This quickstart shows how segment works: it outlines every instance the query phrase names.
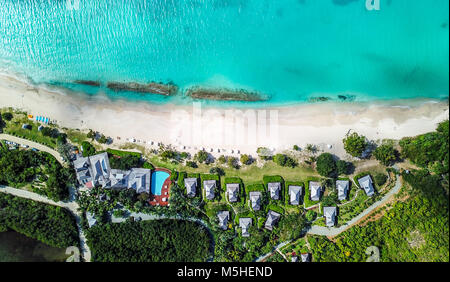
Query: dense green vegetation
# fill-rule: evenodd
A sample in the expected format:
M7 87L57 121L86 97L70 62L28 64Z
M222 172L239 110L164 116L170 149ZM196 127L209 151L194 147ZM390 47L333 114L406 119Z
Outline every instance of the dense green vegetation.
M58 201L68 198L68 186L74 180L72 170L68 168L64 168L53 156L45 152L35 152L31 150L10 150L0 145L0 184L2 184L18 188L23 187L31 183L31 189L35 192L45 195L53 200Z
M442 170L448 167L448 121L439 124L436 132L429 133L412 138L405 138L399 142L402 149L401 154L423 168L422 170L404 171L402 177L406 184L402 189L401 197L407 200L396 202L391 208L389 205L374 213L371 217L376 217L378 213L385 212L380 218L374 221L370 219L365 225L355 226L341 234L332 242L325 237L315 236L309 236L309 241L315 261L364 261L368 258L364 251L370 246L375 246L379 248L381 261L449 261L449 209L448 186L448 170ZM384 181L384 177L375 175L374 179L377 185Z
M92 252L93 261L110 262L116 262L120 261L133 262L197 262L206 261L210 253L210 246L211 240L207 232L203 227L196 223L185 221L164 219L162 220L135 222L126 222L118 224L110 224L94 226L87 230L87 239Z
M0 193L0 231L5 231L10 229L23 234L27 236L38 240L48 245L61 248L71 246L78 246L78 234L74 217L66 209L45 204L25 199L2 193Z
M386 166L390 166L391 165L396 161L398 156L398 152L394 149L393 145L389 144L383 144L375 149L374 154L375 158L382 164Z
M437 174L442 174L449 171L449 122L448 120L439 124L437 130L434 132L428 133L414 137L403 138L399 143L401 147L401 153L402 157L407 158L417 165L423 168L427 168Z

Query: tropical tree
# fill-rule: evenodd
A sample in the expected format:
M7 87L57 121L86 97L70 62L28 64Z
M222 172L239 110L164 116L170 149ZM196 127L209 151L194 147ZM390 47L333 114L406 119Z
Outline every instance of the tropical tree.
M397 160L397 157L398 153L391 144L385 144L380 146L375 149L374 154L375 158L381 163L386 166L389 166Z
M360 157L365 150L368 144L366 140L366 137L362 135L359 135L355 132L351 133L353 134L348 135L343 139L344 149L345 149L347 153L354 157Z
M335 175L336 171L336 163L333 157L330 153L322 153L317 159L317 160L316 164L318 173L323 176L328 177Z

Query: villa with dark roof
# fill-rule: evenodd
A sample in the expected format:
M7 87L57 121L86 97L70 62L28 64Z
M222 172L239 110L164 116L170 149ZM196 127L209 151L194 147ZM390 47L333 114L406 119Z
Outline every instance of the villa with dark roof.
M315 182L311 181L309 183L310 196L310 200L315 201L319 201L321 197L322 193L322 188L320 183L319 182Z
M237 202L238 200L239 190L239 186L241 186L237 183L229 183L231 184L226 184L226 190L228 197L229 202Z
M302 262L309 262L311 261L311 257L309 253L303 253L302 252L301 257Z
M134 168L127 170L111 169L109 162L108 153L103 153L88 157L78 157L73 163L78 181L82 185L88 188L99 186L109 189L133 189L138 193L150 193L151 179L151 170L142 168Z
M270 195L271 199L275 200L279 200L280 199L281 183L277 182L275 183L268 183L268 191Z
M338 194L338 200L342 201L346 199L348 194L349 188L349 181L347 180L337 180L336 182L336 186Z
M230 219L230 212L228 211L219 211L217 215L219 223L219 227L223 230L226 230L228 227L228 222Z
M299 205L302 192L302 187L300 186L296 186L290 185L288 190L289 196L289 203L292 205Z
M242 230L242 236L245 237L249 237L250 235L249 230L251 226L252 222L252 218L239 218L239 226Z
M274 226L276 225L279 220L281 216L280 214L271 210L269 210L267 217L267 219L265 223L265 228L271 231L272 231Z
M255 211L259 211L261 208L262 193L257 191L252 191L254 192L249 192L249 198L251 208Z
M197 178L185 178L184 180L187 196L191 198L195 197L196 193L197 183Z
M326 226L331 227L335 225L336 223L337 208L335 207L323 207L323 213L325 218L325 222Z
M203 183L203 184L205 191L205 195L206 199L211 200L213 200L215 196L216 182L216 180L205 180Z
M373 185L372 179L371 179L370 175L367 175L359 179L358 180L360 187L365 191L366 195L370 197L374 195L375 191Z

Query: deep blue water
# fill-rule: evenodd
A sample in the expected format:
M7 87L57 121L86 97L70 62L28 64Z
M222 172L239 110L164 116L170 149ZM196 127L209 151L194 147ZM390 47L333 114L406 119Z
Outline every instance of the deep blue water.
M115 93L106 89L72 84L74 80L116 81L157 82L173 82L183 89L193 85L235 88L242 88L270 95L270 105L305 101L309 97L351 94L361 100L430 97L437 98L448 97L449 91L449 0L380 0L380 11L367 11L364 0L132 0L79 0L79 9L69 9L65 0L2 0L0 7L0 70L16 73L27 77L35 83L60 85L92 95L104 91L111 97L126 97L132 100L144 100L161 103L169 102L186 103L190 101L181 95L172 98L131 93Z

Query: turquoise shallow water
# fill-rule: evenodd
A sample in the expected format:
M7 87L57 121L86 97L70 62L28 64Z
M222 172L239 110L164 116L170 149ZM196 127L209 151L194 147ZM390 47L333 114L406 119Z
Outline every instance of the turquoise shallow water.
M106 89L71 84L72 80L95 80L105 83L109 81L166 82L172 81L183 89L192 85L239 88L257 91L271 96L270 104L281 104L306 101L311 96L336 96L340 94L352 94L361 100L427 97L440 98L449 96L449 33L448 0L380 0L381 11L367 11L364 0L128 0L79 0L79 9L68 9L65 0L2 0L0 7L0 70L24 75L34 82L63 86L93 95L101 91L113 98L124 98L162 103L168 102L187 103L189 99L178 96L170 98L154 95L142 95L134 93L115 93Z

